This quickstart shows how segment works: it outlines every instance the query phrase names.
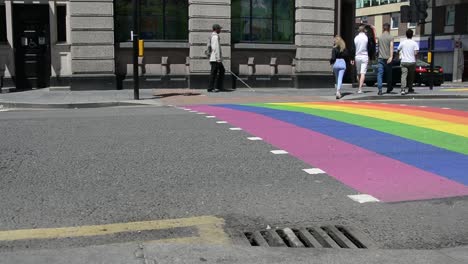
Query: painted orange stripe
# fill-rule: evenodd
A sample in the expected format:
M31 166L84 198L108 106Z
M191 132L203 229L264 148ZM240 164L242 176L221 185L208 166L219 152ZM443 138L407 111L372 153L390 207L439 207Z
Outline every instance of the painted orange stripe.
M426 108L408 109L397 108L392 105L377 104L359 103L354 103L344 102L340 103L324 102L316 103L316 104L325 105L341 105L354 106L363 109L373 109L391 112L395 112L396 111L400 113L409 115L416 116L444 121L461 124L468 124L468 116L467 118L434 112L425 111Z

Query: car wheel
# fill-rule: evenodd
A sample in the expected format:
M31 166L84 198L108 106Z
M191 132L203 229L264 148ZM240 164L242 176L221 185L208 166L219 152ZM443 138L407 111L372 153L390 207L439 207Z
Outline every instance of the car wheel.
M366 86L371 87L373 87L375 84L375 82L365 82Z
M443 84L441 83L434 83L434 86L441 86Z

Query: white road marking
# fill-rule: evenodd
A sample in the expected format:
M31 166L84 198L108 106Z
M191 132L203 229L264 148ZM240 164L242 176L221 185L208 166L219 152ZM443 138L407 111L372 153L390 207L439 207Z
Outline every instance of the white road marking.
M183 108L183 110L187 111L191 111L191 109L187 108Z
M441 108L447 110L451 110L451 108L443 107L445 108Z
M274 154L276 155L279 155L288 154L288 152L283 150L274 150L270 152Z
M188 111L191 113L197 113L197 111Z
M310 169L306 169L302 170L309 174L314 175L321 174L325 174L325 171L322 170L317 168L312 168Z
M427 108L427 106L418 106L421 108Z
M239 128L230 128L230 130L235 131L239 131L243 129Z
M226 124L229 122L225 121L218 121L215 123L220 124Z
M262 138L258 137L249 137L248 140L255 141L259 141L264 140Z
M207 113L199 112L196 114L203 115Z
M216 116L206 116L206 118L216 118Z
M363 203L375 202L379 202L381 201L371 195L365 194L360 194L358 195L348 195L349 198L353 200L362 204Z

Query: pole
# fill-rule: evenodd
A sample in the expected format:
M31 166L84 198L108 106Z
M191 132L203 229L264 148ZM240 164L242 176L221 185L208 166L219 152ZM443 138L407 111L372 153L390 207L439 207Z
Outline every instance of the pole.
M133 0L133 12L134 10L133 19L133 31L132 35L133 43L133 68L134 88L134 98L135 100L139 100L139 49L139 36L140 32L139 21L139 0Z
M436 0L432 0L432 14L431 29L430 48L430 90L433 90L434 84L434 61L435 53L434 55L435 47L435 25L436 27L435 18Z

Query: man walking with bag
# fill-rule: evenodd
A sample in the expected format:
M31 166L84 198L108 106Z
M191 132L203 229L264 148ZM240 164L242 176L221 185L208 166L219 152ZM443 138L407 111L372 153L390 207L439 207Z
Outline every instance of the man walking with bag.
M223 86L224 82L225 70L224 66L222 62L222 54L220 37L219 35L221 31L222 27L218 24L213 24L213 32L209 41L208 46L208 50L211 67L211 71L208 92L218 92L224 90Z
M383 32L379 39L379 47L378 70L378 79L377 77L378 85L378 94L382 96L383 80L384 74L386 75L387 83L387 88L386 93L390 93L393 89L392 70L393 53L394 47L394 42L393 37L390 33L390 24L386 23L383 26Z

